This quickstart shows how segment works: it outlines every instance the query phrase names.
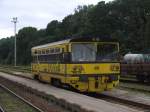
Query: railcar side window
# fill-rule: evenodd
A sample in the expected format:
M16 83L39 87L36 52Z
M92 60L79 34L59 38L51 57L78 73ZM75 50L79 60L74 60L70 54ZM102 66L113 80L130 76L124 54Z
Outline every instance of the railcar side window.
M35 56L37 54L37 50L35 50L34 52Z
M62 61L66 62L70 62L70 53L69 52L65 52L64 54L63 52L63 57Z
M49 54L49 50L47 48L46 50L46 54Z

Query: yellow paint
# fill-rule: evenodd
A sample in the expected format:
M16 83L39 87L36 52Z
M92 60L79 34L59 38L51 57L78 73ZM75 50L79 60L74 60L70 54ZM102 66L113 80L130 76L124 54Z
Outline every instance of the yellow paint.
M34 71L38 71L52 73L66 74L71 75L75 75L84 74L88 75L103 74L119 74L120 72L120 64L118 63L92 63L90 64L38 64L40 65L36 64L32 64L32 67Z
M119 74L120 72L120 64L118 63L93 63L89 64L67 64L67 74L89 74L87 75L91 74L89 75L98 74ZM114 67L115 67L114 69L113 67ZM112 71L112 67L113 69Z
M58 79L63 83L70 85L78 90L82 92L101 92L106 90L110 90L119 84L119 80L115 81L113 81L110 83L106 82L109 80L109 74L112 75L112 74L116 75L120 73L120 63L92 63L90 64L32 64L32 68L33 74L39 75L40 80L50 83L52 78ZM82 75L87 75L91 77L88 77L88 81L86 82L81 82L79 77ZM114 66L119 67L119 69L116 71L112 71L112 66ZM96 75L97 73L98 78L92 77L92 75ZM95 83L97 83L97 87L96 88ZM118 76L119 78L119 75Z

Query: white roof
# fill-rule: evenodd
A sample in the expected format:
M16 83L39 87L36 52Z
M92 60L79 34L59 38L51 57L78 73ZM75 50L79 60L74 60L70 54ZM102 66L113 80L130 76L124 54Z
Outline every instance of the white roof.
M46 48L51 46L58 45L68 43L69 43L71 39L66 39L68 40L59 41L46 44L33 47L32 46L32 51L33 49Z

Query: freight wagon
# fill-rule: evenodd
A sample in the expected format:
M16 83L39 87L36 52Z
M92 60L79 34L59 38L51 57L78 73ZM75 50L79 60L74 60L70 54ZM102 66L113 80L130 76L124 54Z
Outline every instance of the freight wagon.
M141 82L150 82L150 54L126 54L124 57L124 58L121 64L121 74L125 76L126 75L132 75L136 76L136 79Z

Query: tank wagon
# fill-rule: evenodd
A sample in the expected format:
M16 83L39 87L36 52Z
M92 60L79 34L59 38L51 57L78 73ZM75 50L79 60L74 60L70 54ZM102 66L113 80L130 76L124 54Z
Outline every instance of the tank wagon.
M121 66L121 71L123 75L135 75L138 81L143 82L150 82L150 54L133 54L129 53L131 54L126 54L123 59Z
M117 86L119 82L120 72L120 64L118 60L117 62L117 55L119 52L119 43L117 42L100 40L100 42L93 38L77 38L75 39L69 39L38 46L36 46L31 49L32 53L33 60L32 65L32 73L34 74L34 78L51 84L57 86L61 86L70 87L80 91L81 92L100 92L108 90L110 90L116 86Z

